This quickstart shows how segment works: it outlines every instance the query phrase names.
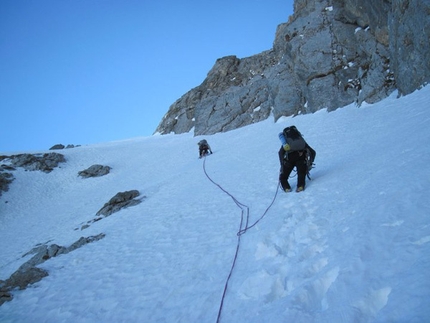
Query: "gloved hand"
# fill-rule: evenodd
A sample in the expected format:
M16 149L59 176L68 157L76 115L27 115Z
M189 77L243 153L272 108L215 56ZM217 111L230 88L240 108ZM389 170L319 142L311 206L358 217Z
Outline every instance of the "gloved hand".
M290 149L290 148L289 144L285 144L283 147L283 148L287 153Z

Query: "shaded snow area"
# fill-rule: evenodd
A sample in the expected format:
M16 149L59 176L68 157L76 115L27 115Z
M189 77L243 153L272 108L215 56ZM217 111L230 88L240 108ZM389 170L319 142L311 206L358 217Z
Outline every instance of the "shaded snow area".
M67 161L49 173L17 169L9 190L0 196L0 279L5 280L30 258L25 254L39 244L68 246L83 237L105 234L104 238L48 260L37 266L50 274L26 289L12 291L13 299L0 307L0 322L116 322L236 322L292 322L296 323L349 322L430 322L430 164L430 85L408 96L397 98L395 94L379 103L357 107L353 105L329 113L323 109L315 114L281 119L274 123L272 119L229 132L194 138L192 134L155 136L61 150ZM278 134L283 128L295 124L318 154L304 193L285 193L278 189L279 162L277 154L280 147ZM141 203L121 210L82 229L115 193L137 189L141 195ZM111 172L103 177L81 178L78 173L94 164L111 166ZM206 138L215 154L199 160L197 141ZM249 211L248 229L239 236L238 231L245 228L247 207ZM297 177L289 179L294 190ZM230 280L226 283L234 262Z

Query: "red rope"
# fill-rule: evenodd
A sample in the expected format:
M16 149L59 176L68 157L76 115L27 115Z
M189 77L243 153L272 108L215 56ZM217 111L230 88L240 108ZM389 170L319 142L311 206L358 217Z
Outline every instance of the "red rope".
M240 202L230 193L226 190L219 184L214 181L208 174L206 170L206 157L204 157L203 165L203 169L206 176L210 181L226 194L232 198L235 203L241 210L241 217L239 229L237 233L237 244L235 253L230 271L226 280L220 305L216 322L219 323L224 302L225 297L227 292L229 281L232 275L237 259L240 248L240 242L241 236L254 226L261 220L262 220L274 203L276 199L280 184L279 181L275 195L272 201L261 217L256 221L252 225L248 226L249 218L249 207L246 205ZM243 225L245 214L246 216L246 222L244 228Z

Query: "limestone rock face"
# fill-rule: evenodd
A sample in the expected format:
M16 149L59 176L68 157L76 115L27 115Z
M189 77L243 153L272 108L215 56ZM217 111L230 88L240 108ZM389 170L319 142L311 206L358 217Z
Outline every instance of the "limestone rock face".
M403 95L411 93L424 84L430 82L430 0L415 1L399 0L393 0L392 10L389 15L389 45L391 56L391 63L399 92Z
M253 56L239 59L235 56L229 56L218 59L202 84L190 90L172 105L155 131L162 134L189 132L193 127L195 136L227 131L264 120L271 116L276 120L280 117L314 112L324 108L333 110L355 102L359 105L363 102L373 103L383 99L397 89L403 95L410 93L430 80L430 52L429 48L430 28L429 23L430 1L386 0L379 1L367 0L294 0L294 14L287 22L278 26L272 49Z

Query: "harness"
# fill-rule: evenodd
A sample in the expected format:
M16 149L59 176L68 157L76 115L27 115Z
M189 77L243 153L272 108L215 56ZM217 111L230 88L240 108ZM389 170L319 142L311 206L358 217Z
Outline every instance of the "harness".
M289 161L288 157L290 153L298 153L298 154L300 157L304 155L303 154L305 155L304 161L307 167L306 170L306 175L309 180L311 180L310 174L310 170L312 169L314 165L312 161L311 153L309 148L307 148L303 150L289 151L291 152L285 152L283 156L283 163L288 163Z

